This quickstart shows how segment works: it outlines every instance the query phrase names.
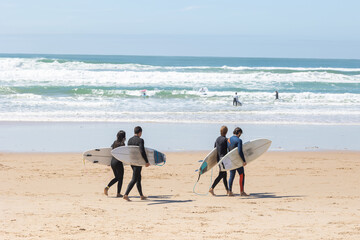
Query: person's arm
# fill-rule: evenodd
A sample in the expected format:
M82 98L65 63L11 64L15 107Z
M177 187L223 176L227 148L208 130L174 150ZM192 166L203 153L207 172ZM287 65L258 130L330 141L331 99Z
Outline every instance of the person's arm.
M141 154L146 163L149 163L145 150L144 144L144 140L142 139L141 138L140 143L139 145Z
M239 154L242 159L245 164L246 162L243 152L242 147L242 141L243 140L239 139L240 140L238 144L238 150Z

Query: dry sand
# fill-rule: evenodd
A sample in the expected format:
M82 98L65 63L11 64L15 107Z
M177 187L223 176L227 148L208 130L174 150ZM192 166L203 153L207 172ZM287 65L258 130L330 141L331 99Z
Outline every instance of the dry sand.
M166 166L143 168L143 192L150 198L144 202L139 199L136 186L130 194L132 203L115 197L116 185L111 188L108 197L103 194L103 189L113 176L111 169L105 166L88 163L84 166L81 154L39 154L5 153L0 154L0 239L263 239L360 239L360 152L269 152L246 167L246 179L245 190L251 197L239 197L238 174L234 183L235 197L227 197L222 182L215 189L216 196L198 196L192 192L197 176L195 170L201 164L197 161L207 154L203 152L191 152L189 153L168 153ZM201 177L198 187L198 192L205 193L210 184L210 172ZM124 192L131 176L131 169L125 166ZM218 172L214 168L214 178Z

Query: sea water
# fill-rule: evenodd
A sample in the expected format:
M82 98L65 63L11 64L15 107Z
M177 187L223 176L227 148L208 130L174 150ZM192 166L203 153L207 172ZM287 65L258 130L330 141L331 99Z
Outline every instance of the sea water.
M6 122L21 121L44 122L137 122L172 123L211 123L254 124L360 125L360 60L318 59L227 58L213 57L166 57L142 56L51 55L0 54L0 121ZM233 97L236 91L243 106L233 106ZM279 91L279 99L275 100L275 91Z

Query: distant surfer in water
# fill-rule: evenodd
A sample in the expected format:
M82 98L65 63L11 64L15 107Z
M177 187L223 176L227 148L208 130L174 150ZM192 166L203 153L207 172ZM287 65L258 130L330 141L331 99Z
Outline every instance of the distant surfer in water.
M233 98L233 106L239 106L237 105L242 106L242 104L239 100L237 93L236 91L235 94Z
M221 158L225 156L226 155L228 151L226 133L227 135L228 129L226 126L222 126L220 130L220 132L221 136L220 136L216 139L215 146L213 146L217 148L217 162L219 162ZM209 191L213 196L215 196L214 189L216 186L220 181L222 179L226 190L228 195L229 193L229 191L227 183L227 172L225 171L221 171L220 165L219 167L219 173L217 177L214 181Z
M279 99L279 95L278 91L275 91L275 99L278 100Z
M206 86L205 88L203 87L199 89L199 93L202 95L207 95L208 88L207 90Z
M230 170L229 185L229 196L233 196L232 188L233 182L236 174L236 170L238 172L240 177L239 181L240 189L240 195L243 196L247 196L249 195L245 193L244 189L245 177L244 168L243 166L246 166L246 162L245 157L243 153L242 146L242 140L239 138L242 134L242 129L238 127L236 127L233 132L234 135L228 139L228 145L229 151L230 151L237 147L238 148L238 152L240 156L243 161L244 162L242 167L240 167L236 169Z
M129 197L128 196L136 182L136 184L140 197L141 200L146 200L147 198L143 195L142 191L141 180L141 174L142 166L137 166L131 165L131 167L133 171L133 175L131 180L129 184L128 185L126 192L123 198L128 201L130 201ZM150 166L145 150L144 144L144 140L141 138L142 134L142 127L138 126L134 128L134 136L128 140L128 146L139 146L141 154L145 162L145 167L146 167Z
M141 96L144 98L148 97L147 96L146 92L148 91L145 89L143 90L141 90Z
M117 191L117 197L123 197L120 192L122 187L123 181L124 170L123 163L115 158L113 156L111 162L111 167L113 171L115 178L112 179L104 190L104 194L108 196L108 191L111 186L117 182L118 182ZM114 149L121 146L125 146L126 135L125 131L121 130L117 133L117 139L115 140L111 146L113 150Z

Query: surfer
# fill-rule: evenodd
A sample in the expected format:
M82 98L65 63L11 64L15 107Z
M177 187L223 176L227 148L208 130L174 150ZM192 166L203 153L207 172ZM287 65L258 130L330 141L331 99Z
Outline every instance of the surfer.
M279 99L279 95L278 91L275 91L275 99L278 100Z
M234 135L228 139L228 145L229 151L233 150L234 148L238 147L238 152L242 160L243 160L243 166L238 168L236 169L230 170L229 185L229 196L233 196L232 188L233 182L236 174L236 170L239 174L240 178L239 182L240 188L240 195L243 196L247 196L249 195L245 193L244 189L245 175L244 170L244 166L246 166L246 162L245 157L243 153L242 146L242 139L241 141L240 137L242 134L242 129L238 127L236 127L233 132Z
M208 89L205 87L203 87L199 89L200 96L201 95L207 95Z
M148 97L147 96L146 92L148 91L145 89L143 90L141 90L141 96L144 98Z
M108 191L111 186L117 182L118 182L117 191L117 197L123 197L120 192L122 187L124 171L123 163L122 162L117 160L116 158L112 157L111 162L111 167L113 171L115 178L112 179L104 190L104 194L108 196ZM117 138L113 143L111 146L113 150L114 149L121 146L125 146L126 135L125 131L121 130L117 133Z
M226 133L227 135L228 129L226 126L222 126L220 130L220 132L221 136L220 136L216 139L215 146L213 146L217 148L217 162L219 162L221 158L225 156L226 155L228 151ZM229 191L227 181L227 172L225 171L221 171L220 165L219 167L219 173L217 177L214 181L209 191L213 196L215 196L214 189L216 186L220 181L222 179L226 190L228 195L229 193Z
M242 105L243 104L239 101L238 96L236 91L235 94L233 98L233 106L238 106L238 103L241 107Z
M130 201L128 195L132 189L135 184L135 182L140 196L141 201L142 200L146 200L147 198L143 195L142 191L141 180L141 174L142 166L137 166L131 165L131 167L133 171L133 175L131 180L128 185L126 192L123 197L125 200ZM138 126L134 128L134 133L135 135L128 140L128 146L138 146L140 147L140 151L143 158L146 163L145 166L146 167L150 166L145 150L144 144L144 140L141 138L142 134L142 127Z

